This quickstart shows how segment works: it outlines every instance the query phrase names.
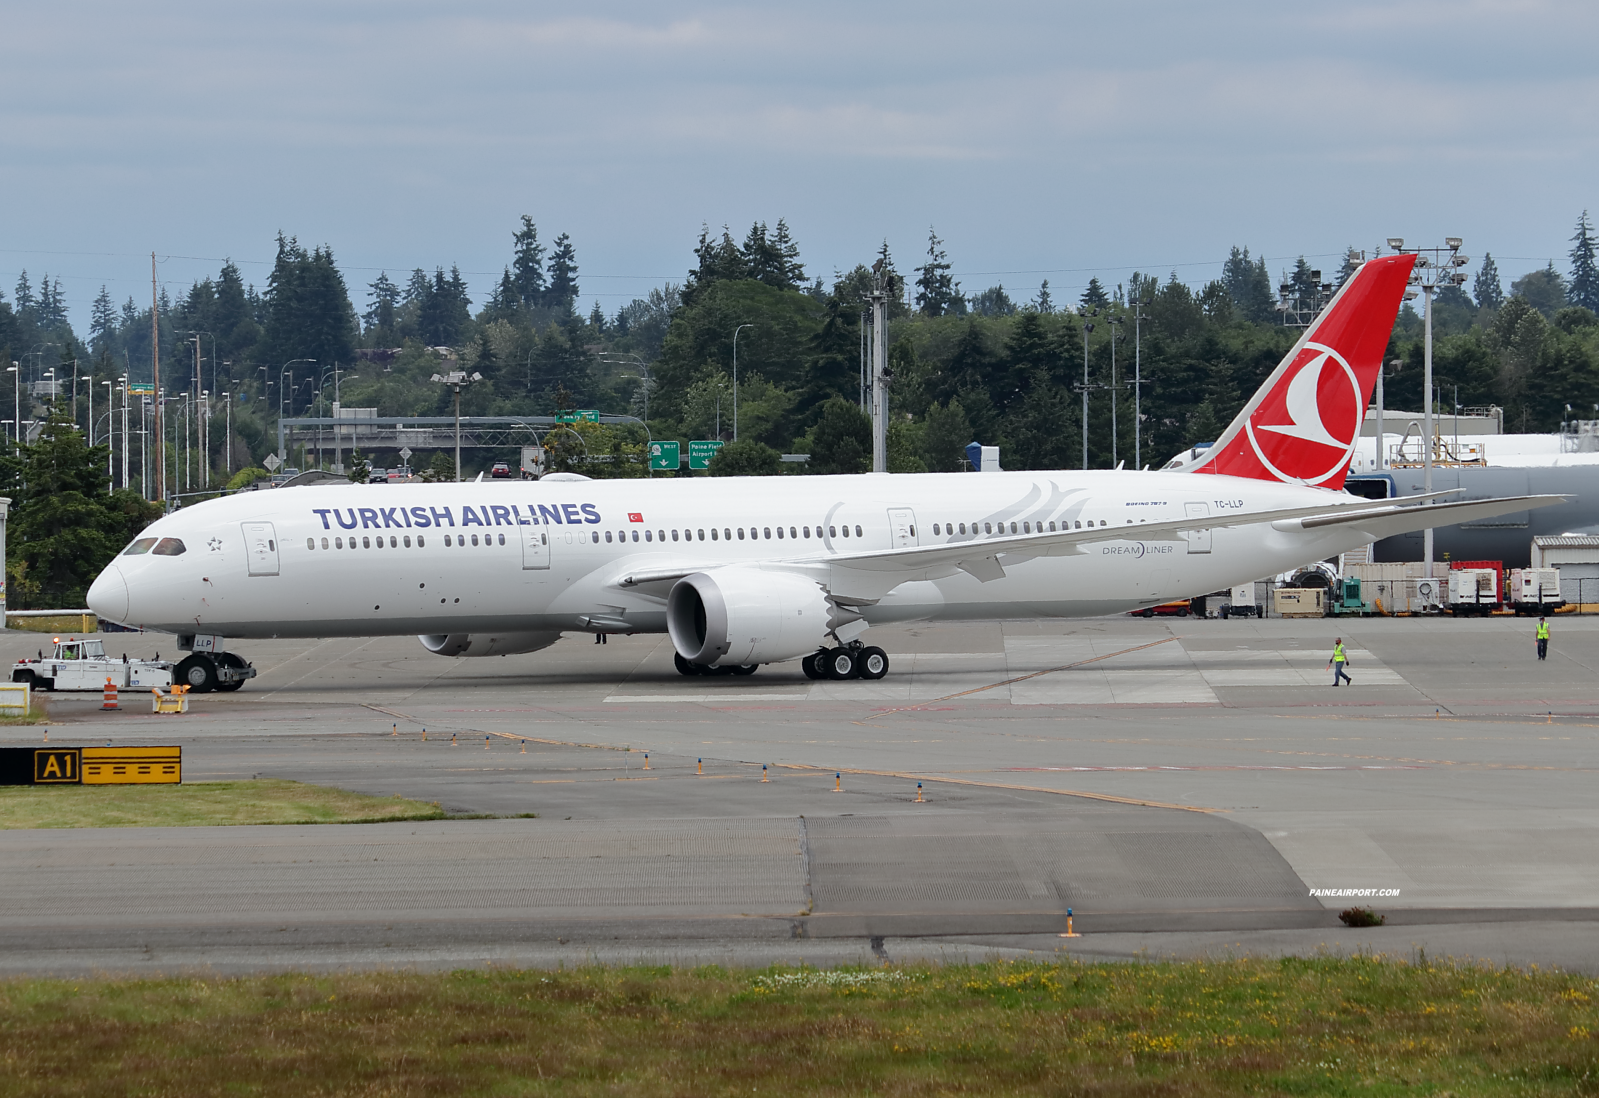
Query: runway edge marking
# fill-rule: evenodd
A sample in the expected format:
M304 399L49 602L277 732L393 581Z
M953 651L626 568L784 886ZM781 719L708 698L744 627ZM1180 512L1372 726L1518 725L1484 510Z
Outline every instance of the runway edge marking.
M1010 783L964 779L872 769L840 767L819 767L807 764L777 763L779 768L822 773L830 769L837 772L896 778L909 781L916 780L985 788L997 788L1076 797L1129 805L1186 811L1207 814L1225 811L1217 808L1179 804L1086 791L1067 790Z

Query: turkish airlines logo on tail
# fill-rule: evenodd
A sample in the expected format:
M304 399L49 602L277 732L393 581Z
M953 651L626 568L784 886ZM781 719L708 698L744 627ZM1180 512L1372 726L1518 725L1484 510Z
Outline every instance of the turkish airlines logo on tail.
M1362 394L1355 372L1345 358L1332 348L1318 343L1306 343L1285 375L1288 384L1275 387L1244 425L1253 450L1264 466L1280 480L1316 485L1335 477L1345 468L1353 453L1361 424Z

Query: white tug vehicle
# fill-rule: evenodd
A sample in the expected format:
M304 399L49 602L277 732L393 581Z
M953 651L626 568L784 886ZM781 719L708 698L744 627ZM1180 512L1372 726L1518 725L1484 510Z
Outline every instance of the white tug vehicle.
M61 691L103 691L108 680L120 689L147 689L172 690L174 664L170 661L129 659L125 654L120 660L106 656L103 639L53 639L52 655L45 657L41 649L37 658L20 660L14 664L11 681L15 683L28 683L33 689Z

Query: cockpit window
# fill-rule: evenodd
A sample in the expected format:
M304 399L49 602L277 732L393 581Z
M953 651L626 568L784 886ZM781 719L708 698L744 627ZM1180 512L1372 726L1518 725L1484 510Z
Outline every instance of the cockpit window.
M149 552L156 544L158 539L154 538L143 538L136 540L125 549L123 555L141 555Z
M179 538L162 538L152 551L153 555L172 556L182 555L187 549Z

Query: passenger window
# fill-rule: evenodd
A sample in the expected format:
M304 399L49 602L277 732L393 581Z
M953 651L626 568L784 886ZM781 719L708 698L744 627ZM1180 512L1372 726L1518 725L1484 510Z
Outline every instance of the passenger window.
M811 528L807 526L802 527L803 532L803 536L808 540L811 536Z
M784 538L784 529L780 526L776 528L777 538L781 540Z
M329 548L328 538L321 538L321 548L325 550Z
M635 543L639 541L639 532L635 529L632 533L632 541Z
M593 543L598 544L599 542L599 532L594 530L591 534ZM499 544L504 545L504 537L502 533L499 537Z
M966 532L966 523L959 523L959 533L964 535Z
M446 533L445 538L445 547L452 547L452 536Z
M850 529L847 524L840 526L841 536L846 538L850 536Z
M337 549L343 549L343 544L342 537L336 537L334 540L334 547Z
M863 536L862 529L861 525L855 525L855 536L858 538Z
M369 537L362 537L362 548L371 548Z
M1030 533L1030 523L1026 522L1023 522L1022 527L1022 533Z
M745 532L744 528L737 528L737 532L736 530L738 540L745 540Z
M678 532L675 528L672 532L672 540L675 542L679 540L679 536Z
M389 538L389 544L391 548L399 548L398 536L392 535Z
M417 546L418 548L425 547L425 537L419 535L416 540Z
M644 533L645 542L652 541L652 532L647 530ZM635 532L634 538L637 539L637 533Z
M711 533L711 540L715 541L719 540L719 534L718 529L712 528Z
M797 535L794 527L789 527L789 536L791 540L797 537Z
M502 546L506 544L505 535L502 533L497 536L498 544ZM597 530L594 534L594 541L598 543L598 533Z
M612 543L613 539L613 535L609 530L605 534L605 539L606 543Z
M772 533L770 528L764 528L763 531L765 539L771 539Z
M705 532L702 528L698 533L698 537L700 541L705 540Z
M837 531L835 527L829 525L828 530L830 537L837 537Z
M992 525L989 523L984 523L984 533L992 533Z
M732 532L730 529L724 528L723 531L724 540L732 540Z
M1053 520L1049 524L1049 532L1056 532L1056 524Z
M308 550L315 550L315 539L308 536L307 541L307 546Z
M940 530L940 523L935 523L933 527L933 532L935 536L939 534Z
M478 535L474 533L471 537L471 543L475 548L479 543L479 539Z
M182 555L186 550L184 544L180 539L172 538L162 538L154 547L152 551L153 555L170 556Z
M141 555L150 552L157 542L157 538L141 538L130 544L122 555Z
M1108 525L1107 520L1100 520L1099 525L1100 527L1104 527Z

